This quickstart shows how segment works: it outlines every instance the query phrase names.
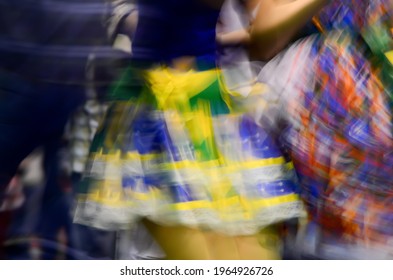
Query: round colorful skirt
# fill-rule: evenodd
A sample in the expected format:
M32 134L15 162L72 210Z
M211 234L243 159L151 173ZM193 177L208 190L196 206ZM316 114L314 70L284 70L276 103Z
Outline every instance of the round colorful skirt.
M366 244L390 244L393 240L393 209L391 204L393 197L393 133L391 103L392 92L384 78L387 74L384 66L373 63L372 56L364 41L348 30L337 30L321 36L311 37L298 42L267 64L260 74L258 79L271 87L277 104L276 119L283 119L287 126L281 130L281 141L289 150L301 183L302 195L313 218L332 234L341 238L347 242Z
M143 217L161 225L178 225L220 232L231 235L246 235L258 232L261 228L293 218L304 216L304 210L298 194L298 186L296 174L292 164L273 138L246 113L249 102L235 101L240 99L231 95L222 84L220 71L216 70L180 72L166 67L143 71L130 68L121 81L114 87L113 96L117 98L109 108L105 121L95 137L87 170L82 184L80 198L75 216L76 222L104 229L117 229L128 228ZM128 86L127 81L138 76L142 82L139 86Z

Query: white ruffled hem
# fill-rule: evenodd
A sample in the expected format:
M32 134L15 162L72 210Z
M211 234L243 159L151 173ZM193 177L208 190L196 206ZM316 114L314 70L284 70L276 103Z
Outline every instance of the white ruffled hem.
M243 219L228 221L221 219L216 211L207 209L199 209L176 211L155 211L155 213L148 213L153 211L146 210L141 211L135 208L112 207L91 201L79 202L75 211L74 222L80 224L104 230L128 230L142 218L146 218L160 225L167 226L181 225L187 227L219 232L228 235L251 235L256 233L265 227L290 219L304 217L306 216L306 212L301 201L296 201L285 203L279 205L261 209L255 213L253 219Z

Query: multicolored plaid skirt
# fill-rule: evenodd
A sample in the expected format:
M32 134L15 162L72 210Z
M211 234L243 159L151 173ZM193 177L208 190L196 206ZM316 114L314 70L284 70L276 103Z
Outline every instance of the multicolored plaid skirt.
M281 140L289 150L300 178L302 194L312 217L331 232L350 242L385 244L391 243L393 235L393 206L393 135L391 103L392 93L382 77L386 76L385 67L371 62L369 50L361 39L347 30L336 30L321 36L311 37L296 43L268 64L259 75L259 80L266 83L271 87L278 105L276 119L285 120L286 126L281 132Z
M87 170L83 182L81 198L76 210L75 221L99 228L110 229L128 228L141 219L146 218L162 225L179 225L216 231L232 235L252 234L264 227L292 218L304 216L304 210L298 194L298 182L292 162L288 160L273 138L246 113L247 102L233 102L236 98L227 91L221 81L221 73L217 70L180 72L166 67L161 67L147 71L130 69L114 88L113 96L117 99L110 107L105 120L95 138ZM133 87L124 86L127 80L136 75L141 76L142 85Z

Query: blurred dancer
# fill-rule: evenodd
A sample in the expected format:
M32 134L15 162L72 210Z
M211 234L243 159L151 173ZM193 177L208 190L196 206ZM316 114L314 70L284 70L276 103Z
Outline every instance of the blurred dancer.
M287 125L282 131L282 141L289 149L300 177L304 198L307 203L312 222L317 224L311 234L318 235L318 226L322 231L317 250L313 254L320 258L391 258L392 228L389 221L393 212L390 206L392 182L391 172L392 130L391 96L392 66L388 59L388 52L393 46L391 30L392 24L392 2L383 1L333 1L322 11L314 17L314 22L323 34L308 37L291 45L263 67L258 79L268 84L273 90L269 97L273 104L278 104L275 110L279 120ZM271 57L271 53L262 44L272 37L279 49L282 40L280 28L272 31L268 37L253 37L257 42L252 54L258 56L258 48L261 52L260 58ZM271 14L266 1L261 1L259 13L267 16ZM260 27L268 25L258 16L254 24Z
M152 0L138 2L139 16L137 29L133 42L133 65L119 83L115 84L112 95L114 99L104 124L100 129L93 144L90 166L84 180L85 189L75 217L75 221L101 228L127 228L142 220L165 251L167 258L178 259L265 259L279 258L279 245L276 225L283 221L303 215L303 209L298 197L296 179L292 166L275 142L248 114L247 102L241 102L238 93L230 93L221 82L221 74L216 65L215 29L221 3L210 1L161 1ZM301 6L293 6L306 14L313 13L323 5L324 1L301 1Z

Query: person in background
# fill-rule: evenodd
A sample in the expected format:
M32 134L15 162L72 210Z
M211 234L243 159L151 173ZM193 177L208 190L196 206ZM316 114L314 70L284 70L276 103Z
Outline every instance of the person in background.
M42 202L39 206L39 235L55 242L60 229L65 228L69 232L71 221L66 196L59 181L58 152L61 146L65 126L72 112L86 101L86 88L91 82L86 80L86 67L89 57L93 56L103 65L116 58L101 20L106 12L106 3L98 0L70 1L34 1L22 0L14 1L0 0L0 205L6 204L9 197L7 190L21 162L37 147L44 147L45 153L43 166L45 173L45 185L42 195ZM9 238L9 227L15 218L15 212L7 210L0 213L1 227L0 253L2 258L7 258L7 251L4 245L5 238ZM109 85L113 76L107 75L111 68L107 64L105 68L107 72L99 71L94 82L96 86L104 87ZM55 258L55 253L50 253L42 258ZM68 246L71 238L65 238Z
M111 8L105 21L108 36L113 43L115 48L121 49L132 54L132 41L137 27L138 15L137 1L129 0L110 0L109 3ZM155 241L150 234L142 224L140 224L131 230L120 231L116 232L116 248L115 259L163 259L165 256L162 250Z

